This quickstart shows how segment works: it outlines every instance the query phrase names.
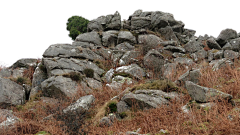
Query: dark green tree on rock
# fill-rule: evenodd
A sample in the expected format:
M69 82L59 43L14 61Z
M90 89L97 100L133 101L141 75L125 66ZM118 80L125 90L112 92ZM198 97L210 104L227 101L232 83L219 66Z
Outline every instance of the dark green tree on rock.
M89 20L86 19L80 16L73 16L69 18L67 22L67 29L70 33L69 32L69 37L73 38L71 39L74 40L75 40L78 35L83 33L87 32L87 25L89 21Z

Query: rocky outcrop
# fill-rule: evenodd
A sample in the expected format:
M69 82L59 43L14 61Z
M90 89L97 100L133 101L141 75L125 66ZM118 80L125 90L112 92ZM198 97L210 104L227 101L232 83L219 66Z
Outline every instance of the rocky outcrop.
M185 82L186 88L188 91L188 92L192 99L198 102L203 103L219 99L225 99L230 100L232 99L232 95L224 93L218 90L210 88L200 86L190 81L187 81Z
M8 79L0 78L0 106L1 108L5 108L11 105L20 105L25 103L25 93L23 87L12 81Z

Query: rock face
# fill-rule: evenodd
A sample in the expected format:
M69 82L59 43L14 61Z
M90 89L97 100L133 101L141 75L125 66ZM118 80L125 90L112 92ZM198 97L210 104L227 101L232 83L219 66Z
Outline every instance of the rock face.
M3 130L3 129L5 130L12 127L14 124L20 121L20 119L13 115L12 111L5 109L0 109L0 129Z
M226 99L228 100L232 99L232 95L224 93L215 89L204 87L198 85L193 83L194 82L188 81L186 81L185 84L189 94L194 101L195 99L195 101L204 103L212 100L222 99Z
M20 105L25 103L25 93L22 86L18 85L17 83L13 82L12 81L8 79L0 78L0 107L3 108L7 107L9 105Z
M122 72L127 73L135 77L136 78L141 80L146 75L142 68L141 68L136 64L130 64L132 65L119 67L116 69L116 72Z
M226 30L222 30L220 34L217 38L217 42L222 46L226 44L228 40L236 38L238 38L237 33L235 30L231 29L224 29Z
M45 81L41 83L42 91L44 96L51 97L59 98L72 97L76 94L78 89L77 88L77 83L73 81L69 78L66 78L62 76L59 76L55 77L51 77L46 80Z
M63 110L63 113L67 114L68 112L68 114L73 113L83 114L85 112L90 108L92 104L95 100L94 96L92 95L86 95L88 96L84 96L80 98L74 103L69 106Z

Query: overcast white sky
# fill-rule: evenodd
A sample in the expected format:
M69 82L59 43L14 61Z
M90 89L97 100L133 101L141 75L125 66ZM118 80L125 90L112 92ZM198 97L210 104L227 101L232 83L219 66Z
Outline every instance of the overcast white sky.
M1 0L0 5L0 63L2 65L9 66L19 59L24 58L42 58L42 54L50 45L58 43L72 43L71 37L68 37L68 32L66 29L66 23L68 18L74 15L78 15L90 20L94 19L102 15L114 14L118 10L123 19L128 19L128 16L132 14L135 10L140 9L144 11L161 11L171 13L173 14L176 20L180 20L185 23L185 28L196 30L196 36L207 34L217 37L222 29L231 28L240 33L239 4L239 0L201 0L197 1L189 0L124 0L117 1L111 0Z

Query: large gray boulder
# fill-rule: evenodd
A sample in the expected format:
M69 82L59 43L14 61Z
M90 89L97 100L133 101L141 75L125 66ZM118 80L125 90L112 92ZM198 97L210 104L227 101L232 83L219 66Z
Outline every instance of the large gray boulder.
M151 21L150 17L132 17L131 20L131 29L134 30L135 30L143 28L145 29L149 27L151 22Z
M164 64L164 71L163 75L166 79L167 78L171 80L174 79L175 74L176 76L177 70L177 64L173 63L166 63L168 64Z
M134 50L135 47L128 43L128 42L124 42L122 43L117 45L115 48L119 50L125 51L129 51Z
M207 52L203 49L199 50L197 52L193 53L190 55L193 59L195 62L201 60L205 60L203 59L207 58Z
M116 68L116 72L122 72L127 73L138 79L142 80L145 75L146 75L143 69L136 64L130 64L132 65L124 66L123 66Z
M14 116L13 112L10 110L4 109L0 109L0 130L4 130L11 129L14 125L15 123L20 122L20 119L18 117Z
M210 38L206 40L208 41L206 42L209 48L214 49L216 49L221 50L221 46L217 43L213 37Z
M121 16L119 12L117 10L114 15L112 17L110 22L106 24L106 28L104 29L111 30L120 30L121 28Z
M76 41L85 42L94 44L96 46L101 46L102 44L101 43L101 39L98 33L93 31L93 32L84 33L77 36L75 40Z
M103 60L103 57L100 56L96 54L96 53L89 49L76 46L73 46L69 44L56 44L49 46L49 48L44 52L43 57L54 57L71 58L71 57L78 58L83 58L87 59L94 60L98 59Z
M120 31L118 35L118 39L117 43L119 44L125 42L129 42L127 43L133 44L138 43L136 41L136 37L134 36L133 35L130 31Z
M173 27L168 26L167 27L159 29L158 31L165 40L173 41L177 41L178 43L178 39L172 28Z
M224 53L224 58L231 59L237 59L239 57L239 53L231 50L225 50Z
M203 103L208 102L212 100L225 99L231 100L232 99L232 95L228 94L225 93L215 89L204 87L198 85L190 81L186 81L185 84L189 94L193 100L197 101L195 102L199 102Z
M63 110L63 113L68 114L72 115L70 114L72 113L82 114L89 110L92 104L93 102L94 104L95 98L93 95L88 95L86 96L80 97L77 101L69 106Z
M210 50L208 52L208 61L217 60L218 59L222 59L223 57L223 50L219 50L214 49Z
M43 58L43 62L46 67L48 74L48 76L61 75L63 73L74 71L83 72L85 68L86 69L93 69L94 71L94 78L99 80L99 76L103 74L101 73L104 73L104 70L100 68L94 63L90 61L85 60L81 60L72 58L69 59L65 58ZM61 70L63 70L64 71L59 71ZM58 71L56 71L57 69Z
M117 37L118 31L105 31L107 32L103 32L102 35L102 40L103 46L108 47L115 47L115 46L117 43Z
M145 67L154 71L154 73L159 74L156 76L161 76L163 72L164 63L165 61L164 56L160 54L157 50L150 50L144 57L144 65Z
M224 59L214 60L209 63L210 66L212 66L212 70L216 71L222 68L226 68L228 65L230 67L234 65L232 61L226 58L222 58Z
M230 50L237 51L237 53L240 49L240 38L235 38L237 39L233 39L226 43L223 47L224 50Z
M86 78L86 82L90 88L94 89L103 90L102 83L92 78Z
M199 78L201 74L200 69L196 69L194 70L189 70L179 77L177 81L176 80L177 83L175 84L179 85L183 85L185 88L185 83L186 81L190 81L196 84L200 83L199 82Z
M23 68L21 67L25 68L28 68L29 66L34 67L38 66L37 65L37 61L39 61L37 59L29 58L24 58L22 59L21 59L14 63L10 68L14 68L12 69L19 68Z
M184 47L187 53L193 53L198 51L199 50L203 49L203 48L200 43L196 41L196 40L192 38L188 43L184 45Z
M174 60L174 63L178 64L183 65L191 66L195 64L192 59L183 57L178 57L172 60Z
M125 95L124 95L121 100L125 102L131 107L136 107L136 108L144 110L144 109L157 108L161 106L169 103L169 101L164 98L160 97L155 97L150 95L144 94L137 94L129 93Z
M122 67L124 65L128 65L138 61L137 58L141 55L139 51L127 51L121 58L119 61L119 63Z
M32 82L32 88L38 87L40 90L41 84L42 82L47 79L47 74L45 66L41 63L43 62L39 63L37 67L34 72Z
M23 87L12 81L8 79L0 78L0 107L3 108L4 108L10 105L20 105L25 103L25 92L23 88Z
M138 38L138 43L142 45L143 47L143 53L146 54L148 54L146 53L150 50L158 47L158 45L160 45L163 40L157 36L150 34L146 34L148 35L139 35Z
M76 82L74 81L72 81L72 79L61 76L53 77L55 76L53 76L42 82L41 85L43 96L49 97L60 98L73 97L77 94L78 90L78 86Z
M219 44L220 45L222 46L226 44L228 40L229 41L231 39L238 38L237 33L235 30L231 29L225 29L224 31L223 29L217 38L217 40L216 40Z

